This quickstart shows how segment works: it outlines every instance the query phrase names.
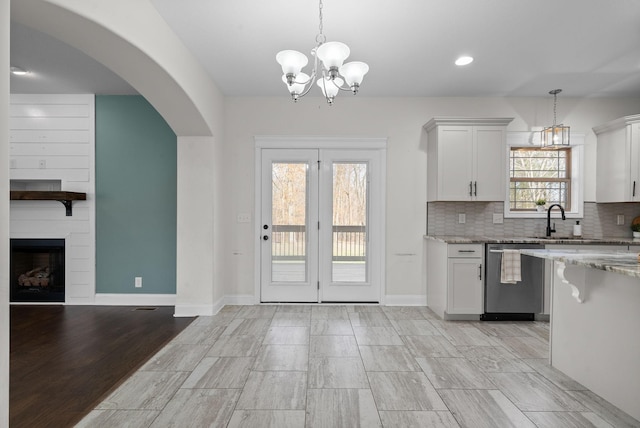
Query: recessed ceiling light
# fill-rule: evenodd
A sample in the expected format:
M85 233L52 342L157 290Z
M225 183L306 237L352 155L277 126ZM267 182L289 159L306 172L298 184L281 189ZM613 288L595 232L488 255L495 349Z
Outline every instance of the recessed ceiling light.
M15 75L26 75L27 73L27 71L19 67L13 66L10 67L10 72Z
M460 66L464 66L469 64L474 61L473 57L469 56L460 56L455 62L456 65Z

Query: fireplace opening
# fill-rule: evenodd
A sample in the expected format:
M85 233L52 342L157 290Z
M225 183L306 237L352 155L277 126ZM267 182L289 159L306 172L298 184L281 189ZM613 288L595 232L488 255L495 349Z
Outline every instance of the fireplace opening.
M65 239L10 239L10 302L65 302Z

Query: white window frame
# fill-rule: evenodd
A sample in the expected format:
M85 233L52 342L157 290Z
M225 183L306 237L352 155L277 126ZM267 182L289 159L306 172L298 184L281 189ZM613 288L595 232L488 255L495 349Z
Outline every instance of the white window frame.
M572 209L565 211L566 218L583 218L584 194L584 135L571 133L570 137L571 147L571 201ZM540 132L507 132L507 142L505 154L505 176L505 191L504 214L504 218L546 218L547 212L527 211L510 211L510 179L509 158L512 147L531 148L536 148L540 146ZM552 210L552 217L560 217L560 211L558 210Z

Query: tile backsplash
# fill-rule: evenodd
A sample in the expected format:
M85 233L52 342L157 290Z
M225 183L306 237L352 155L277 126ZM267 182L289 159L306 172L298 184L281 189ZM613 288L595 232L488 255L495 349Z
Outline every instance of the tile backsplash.
M428 202L427 207L427 235L481 236L512 237L541 236L545 234L546 224L546 219L540 218L523 219L519 218L504 218L503 224L493 224L493 213L503 213L503 202ZM630 223L635 217L640 216L640 203L622 203L600 204L585 201L584 208L584 217L580 219L569 218L564 221L560 219L551 219L556 225L556 236L571 236L576 220L580 221L583 236L589 238L616 237L631 237ZM624 215L624 225L617 225L617 215ZM458 223L459 214L465 214L465 224Z

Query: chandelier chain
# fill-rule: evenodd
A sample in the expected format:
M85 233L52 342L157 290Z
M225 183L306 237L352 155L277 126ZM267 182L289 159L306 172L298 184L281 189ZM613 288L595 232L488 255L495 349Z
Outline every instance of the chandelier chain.
M326 38L323 33L323 4L322 0L319 0L319 33L316 37L316 41L320 44L324 43L326 40Z
M554 111L553 124L554 128L557 122L556 119L557 99L557 94L563 91L561 90L563 89L554 89L549 92L550 95L551 93L554 97Z

